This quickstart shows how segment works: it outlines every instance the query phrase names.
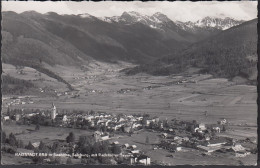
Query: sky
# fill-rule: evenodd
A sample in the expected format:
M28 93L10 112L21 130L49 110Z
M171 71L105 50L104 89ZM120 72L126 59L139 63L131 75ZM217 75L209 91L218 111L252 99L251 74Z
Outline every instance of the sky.
M192 2L187 1L185 2L181 1L175 2L162 1L146 2L137 1L127 2L104 1L96 2L92 2L82 1L84 2L60 1L55 2L47 1L42 2L32 1L2 1L2 11L12 11L20 13L27 11L33 10L40 13L55 12L59 14L82 14L87 13L94 16L99 17L103 17L120 16L124 12L135 11L145 15L151 15L157 12L160 12L168 16L171 20L186 21L196 21L203 18L207 16L214 17L229 17L240 20L249 20L257 18L257 1L242 1L220 2L216 1Z

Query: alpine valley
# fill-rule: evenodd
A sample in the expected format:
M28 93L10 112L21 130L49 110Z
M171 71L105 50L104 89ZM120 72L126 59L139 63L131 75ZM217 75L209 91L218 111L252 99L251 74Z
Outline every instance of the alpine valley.
M2 65L2 136L1 164L126 164L171 165L255 165L257 161L257 90L256 86L257 76L257 19L249 20L238 20L222 15L218 17L206 17L196 21L187 21L171 20L167 15L158 12L148 16L135 12L123 12L120 16L104 17L96 17L89 14L63 15L52 12L43 14L32 11L20 13L6 11L2 13L2 45L1 49ZM35 154L67 154L63 157L54 155L41 157L25 156L24 153ZM109 154L109 158L98 154Z

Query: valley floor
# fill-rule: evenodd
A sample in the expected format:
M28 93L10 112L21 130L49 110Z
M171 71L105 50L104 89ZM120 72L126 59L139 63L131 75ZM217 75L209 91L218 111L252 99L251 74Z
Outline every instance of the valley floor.
M52 102L56 105L58 112L64 109L90 110L101 111L114 114L122 113L129 114L149 114L152 116L157 116L161 119L166 119L170 120L174 118L182 120L197 120L199 123L212 124L223 118L227 119L232 129L231 129L222 136L229 136L238 139L244 139L247 137L257 137L257 106L256 102L257 96L256 87L247 85L239 85L226 79L214 79L211 75L201 74L184 75L160 76L152 76L145 74L140 74L132 76L126 76L118 71L124 68L134 66L134 65L123 63L109 65L108 63L90 63L88 70L83 70L79 68L65 67L58 66L54 67L49 67L49 69L56 72L72 85L78 91L68 91L64 85L59 82L48 79L58 89L51 94L57 96L49 96L43 93L30 98L33 103L29 104L28 103L12 105L11 108L50 109ZM174 158L163 157L169 153L160 149L156 151L150 150L146 151L152 160L169 165L190 164L216 164L221 163L229 165L238 165L238 159L221 156L202 156L194 151L184 152L174 154ZM53 139L62 138L70 132L64 128L50 129L42 127L42 133L33 136L38 140L48 137L48 141ZM12 95L3 95L3 112L5 113L7 108L6 104L10 103ZM249 163L241 161L246 164L252 164L256 163L256 155L250 155L247 159L253 161ZM133 143L132 139L139 135L134 135L134 137L118 140L124 143ZM3 125L3 130L9 132L12 130L19 130L16 125L9 128ZM26 141L33 137L22 134L18 136ZM5 73L14 74L11 70L4 69ZM76 132L78 137L83 132ZM22 95L26 97L31 95ZM57 137L58 131L60 135ZM7 156L2 157L7 159Z

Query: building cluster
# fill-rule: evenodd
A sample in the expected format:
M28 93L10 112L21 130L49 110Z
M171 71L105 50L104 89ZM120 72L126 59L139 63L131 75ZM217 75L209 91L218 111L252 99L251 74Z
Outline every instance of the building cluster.
M206 124L208 125L202 123L198 124L194 121L193 122L183 121L179 121L175 120L173 123L169 123L167 128L163 128L164 131L161 134L162 139L160 143L155 149L162 148L170 151L171 152L176 152L181 151L185 148L191 148L199 150L209 155L213 152L220 152L225 153L229 152L233 153L237 157L243 157L249 155L254 149L257 145L252 145L249 147L243 147L243 145L249 144L244 142L239 142L239 141L230 137L223 137L218 135L226 131L227 121L223 118L215 124ZM249 143L254 144L253 141Z
M83 129L89 129L94 130L93 137L96 142L112 140L115 133L120 134L125 134L130 135L142 129L144 129L160 133L161 140L159 144L154 145L154 150L161 149L165 149L171 152L177 152L181 151L185 148L191 148L199 150L206 154L210 154L213 152L233 152L236 157L244 157L252 152L252 147L244 147L242 144L231 138L217 136L227 130L227 120L223 118L214 124L197 123L197 121L184 121L173 119L170 121L166 120L160 120L159 117L151 117L148 115L114 114L110 114L103 112L96 112L92 111L85 113L86 112L70 113L58 112L56 107L53 103L51 109L44 111L34 111L29 113L25 113L22 111L18 111L15 113L10 113L2 116L4 120L26 121L26 123L45 125L49 125L61 127L69 127ZM151 164L151 160L148 156L144 155L142 151L138 149L136 145L125 144L121 145L118 141L115 141L110 145L117 146L123 154L131 154L130 163L133 164L143 164L147 165Z
M31 99L27 97L28 98L22 98L24 99L16 97L14 97L10 98L10 101L9 101L4 104L3 103L3 107L7 107L7 108L11 106L19 105L32 104L34 103Z
M49 125L63 127L70 127L86 129L100 130L108 132L120 131L121 132L130 133L143 127L142 120L143 122L143 116L139 115L122 115L124 114L114 115L108 114L104 112L93 112L93 111L86 113L82 112L74 113L58 112L56 107L53 103L51 109L47 110L26 111L20 110L15 110L2 116L3 120L10 120L12 119L16 121L27 121L24 123L32 124ZM151 122L148 119L147 122Z

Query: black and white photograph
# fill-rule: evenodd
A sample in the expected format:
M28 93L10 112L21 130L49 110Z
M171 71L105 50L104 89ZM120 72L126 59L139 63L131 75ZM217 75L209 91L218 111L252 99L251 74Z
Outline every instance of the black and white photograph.
M232 166L257 165L257 74L257 42L258 38L257 29L257 1L173 1L128 1L76 1L2 1L1 40L2 81L1 138L1 165L65 165L130 165L134 166L145 165L175 166L180 165L227 165Z

